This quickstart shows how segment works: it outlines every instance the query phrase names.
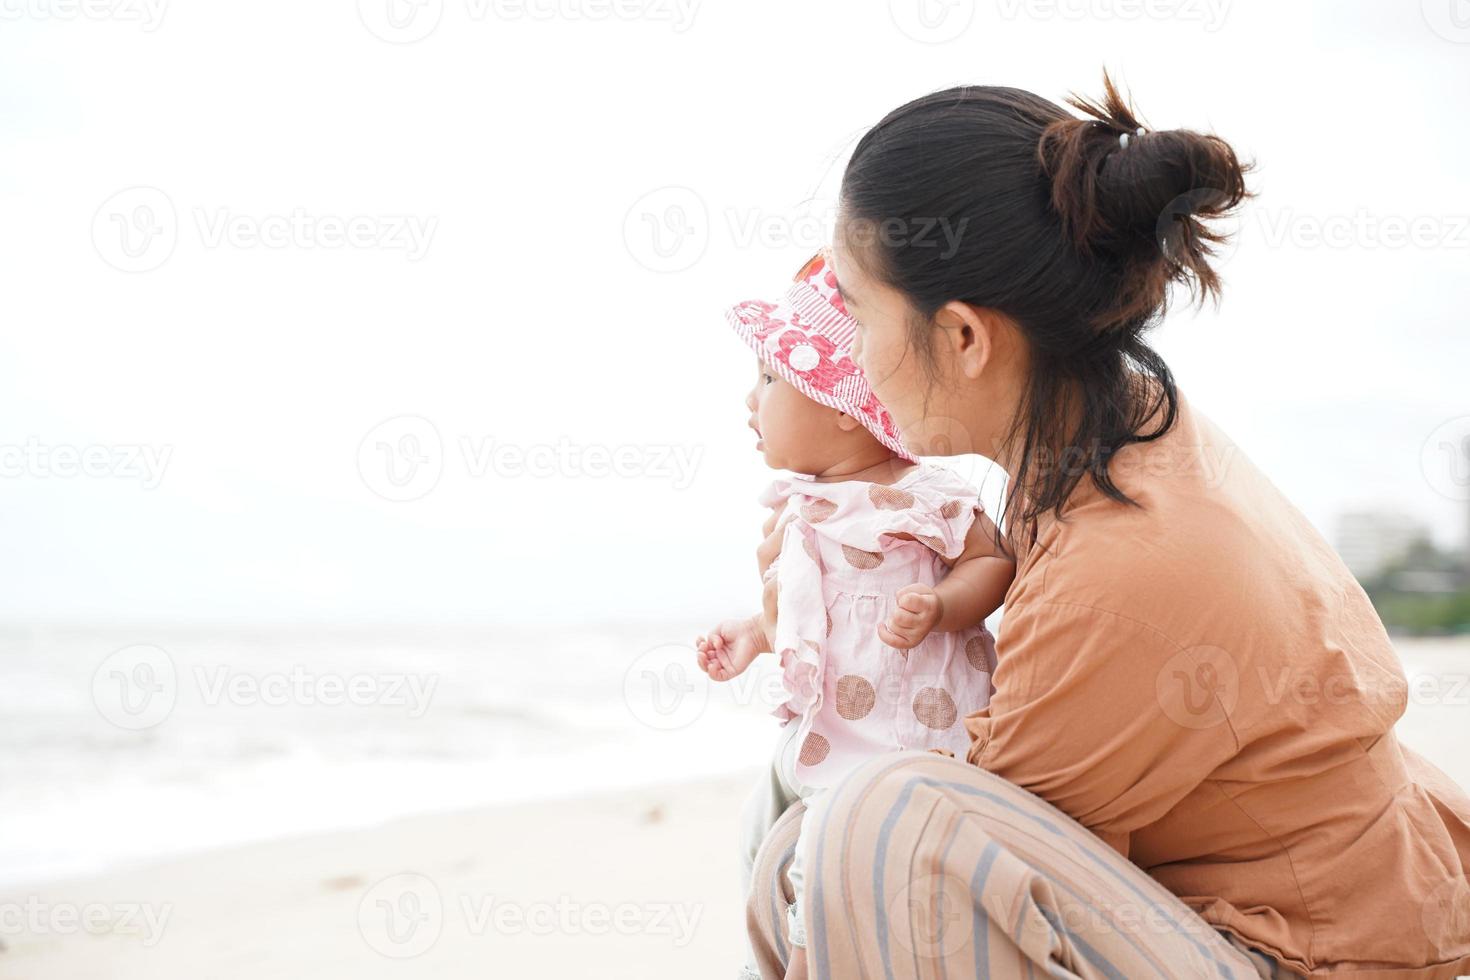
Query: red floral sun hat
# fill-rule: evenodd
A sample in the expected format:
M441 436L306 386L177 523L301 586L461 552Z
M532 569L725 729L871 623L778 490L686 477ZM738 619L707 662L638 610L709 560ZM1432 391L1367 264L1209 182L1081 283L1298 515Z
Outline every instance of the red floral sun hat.
M908 461L917 462L916 457L904 446L890 414L872 392L861 370L849 356L857 325L845 308L827 254L819 252L800 269L784 297L780 301L749 300L737 304L725 313L732 328L770 368L812 400L851 415L891 450Z

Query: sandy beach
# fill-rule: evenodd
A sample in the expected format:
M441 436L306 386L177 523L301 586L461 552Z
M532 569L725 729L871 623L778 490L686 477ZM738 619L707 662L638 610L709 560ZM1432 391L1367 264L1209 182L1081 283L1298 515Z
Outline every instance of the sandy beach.
M736 967L743 924L733 843L740 805L755 771L571 798L402 818L373 827L215 850L37 887L0 889L4 951L0 956L0 978L147 978L151 980L280 977L340 978L525 976L627 978L722 976ZM1465 785L1470 783L1470 761L1462 750L1470 730L1470 661L1465 640L1401 642L1412 697L1398 734ZM92 814L96 834L109 833L109 814Z
M752 774L578 799L400 820L372 830L316 836L230 849L3 896L11 915L42 916L41 928L7 936L0 977L19 978L321 978L538 976L646 979L734 974L738 960L741 921L734 847L738 809Z

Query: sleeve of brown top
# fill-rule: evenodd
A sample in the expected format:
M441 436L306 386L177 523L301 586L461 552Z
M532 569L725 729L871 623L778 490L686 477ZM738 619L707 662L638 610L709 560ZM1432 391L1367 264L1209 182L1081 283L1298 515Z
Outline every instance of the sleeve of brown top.
M1160 686L1173 683L1174 673L1208 670L1207 655L1181 649L1151 627L1119 615L1080 604L1044 600L1008 611L999 643L994 693L988 707L964 719L973 740L969 761L1051 802L1127 857L1129 833L1160 818L1237 751L1236 738L1223 711L1207 712L1198 719L1161 703Z

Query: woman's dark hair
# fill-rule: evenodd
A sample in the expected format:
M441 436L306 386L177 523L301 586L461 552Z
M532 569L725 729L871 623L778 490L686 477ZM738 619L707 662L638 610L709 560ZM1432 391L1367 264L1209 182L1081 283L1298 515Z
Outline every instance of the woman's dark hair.
M1109 458L1125 445L1157 439L1174 425L1179 401L1172 374L1142 336L1165 312L1171 282L1187 286L1193 299L1219 298L1220 280L1209 261L1225 238L1202 221L1231 213L1247 196L1244 166L1229 145L1216 136L1185 130L1139 131L1143 124L1104 72L1104 97L1099 103L1074 95L1067 101L1089 119L1023 90L985 86L958 87L925 96L890 113L859 141L844 174L841 205L845 226L858 222L881 231L863 257L870 272L905 294L917 312L912 345L933 373L929 320L944 304L956 300L999 311L1018 323L1030 346L1031 366L1022 403L1005 445L1019 449L1019 469L1007 495L1005 514L1013 536L1023 526L1034 541L1038 516L1061 509L1085 473L1107 497L1134 505L1109 477ZM1162 409L1159 423L1147 432L1142 427Z

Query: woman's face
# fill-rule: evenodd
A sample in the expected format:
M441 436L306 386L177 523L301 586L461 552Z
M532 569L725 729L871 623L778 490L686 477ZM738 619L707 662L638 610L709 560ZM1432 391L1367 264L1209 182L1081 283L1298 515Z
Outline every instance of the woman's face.
M874 393L893 417L907 445L922 455L950 455L975 450L955 447L954 424L946 424L943 393L925 370L919 353L912 348L911 325L913 309L901 293L867 274L854 252L842 243L840 234L833 248L833 264L847 311L859 323L851 355L862 369Z
M1018 402L1026 348L1016 328L993 311L978 311L958 302L945 305L927 326L927 333L916 338L912 325L918 314L903 294L867 272L862 241L844 238L841 222L832 250L833 267L849 313L859 324L852 354L873 389L895 420L906 443L920 455L944 456L977 453L995 459ZM923 355L913 344L926 341L934 364L927 370Z
M908 428L915 420L916 414L908 408L922 392L925 383L918 375L918 361L910 350L907 303L896 292L871 280L851 256L834 247L833 265L838 277L839 289L849 313L858 324L851 351L853 360L861 368L875 394L885 405L901 428Z

